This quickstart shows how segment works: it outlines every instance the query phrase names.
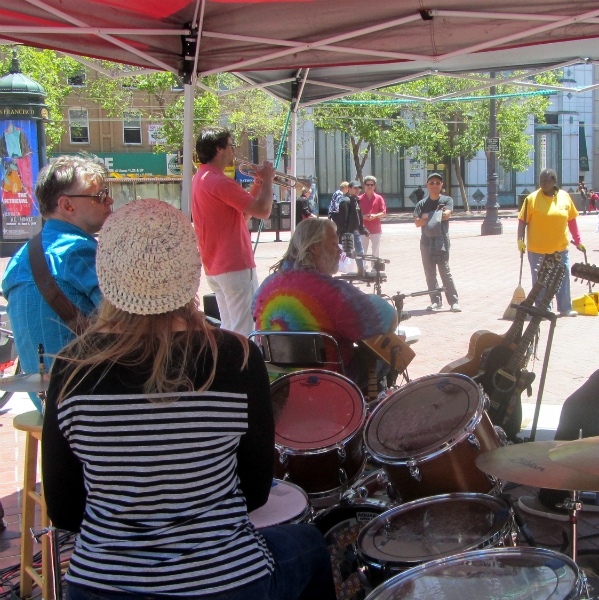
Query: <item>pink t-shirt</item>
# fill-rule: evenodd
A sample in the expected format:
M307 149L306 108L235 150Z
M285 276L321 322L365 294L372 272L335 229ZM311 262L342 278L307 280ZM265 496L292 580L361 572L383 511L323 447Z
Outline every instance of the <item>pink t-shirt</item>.
M255 267L250 235L243 212L253 200L253 196L244 190L232 179L226 176L223 172L209 164L200 166L192 181L192 217L199 244L199 248L204 269L207 275L213 276Z
M371 214L386 213L386 205L383 197L375 192L371 200L369 199L365 193L361 194L359 197L360 208L363 215ZM369 233L377 234L382 233L381 220L379 217L379 219L369 220L364 219L364 226L368 229Z

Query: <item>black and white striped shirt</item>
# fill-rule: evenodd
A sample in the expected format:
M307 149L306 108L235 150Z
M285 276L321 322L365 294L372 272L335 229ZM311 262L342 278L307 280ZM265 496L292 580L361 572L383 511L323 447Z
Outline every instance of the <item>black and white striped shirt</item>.
M44 484L50 517L59 528L62 509L54 506L59 499L53 490L69 481L56 481L61 451L60 444L48 447L57 434L50 423L55 419L58 430L73 456L81 465L86 498L80 531L67 576L69 582L100 589L120 590L138 594L187 595L199 596L236 588L266 576L273 570L273 560L262 537L254 530L247 517L248 508L238 475L238 459L241 439L246 441L244 452L256 452L260 469L269 460L265 484L272 475L273 442L269 451L256 440L248 447L246 443L258 433L250 430L254 419L268 417L269 410L261 405L262 417L255 412L264 401L256 396L257 389L268 394L268 382L249 385L251 368L262 361L258 350L253 348L249 368L242 374L228 355L231 339L219 351L217 378L208 392L179 394L170 401L150 401L148 397L132 396L137 382L125 385L127 370L115 365L100 383L84 395L82 385L56 409L51 402L57 388L51 385L43 432ZM252 375L260 381L266 372L262 364ZM219 374L228 373L228 384L224 385ZM56 369L64 367L59 358Z

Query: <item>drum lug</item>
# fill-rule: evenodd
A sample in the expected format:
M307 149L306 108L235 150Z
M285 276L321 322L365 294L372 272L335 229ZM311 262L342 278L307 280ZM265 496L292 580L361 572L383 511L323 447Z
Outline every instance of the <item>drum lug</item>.
M508 444L508 440L507 435L503 428L495 424L494 429L499 439L500 445L503 446L507 446Z
M279 454L279 461L283 466L287 466L288 462L288 456L284 451Z
M483 409L484 411L488 411L490 407L490 399L488 395L483 389L482 385L478 384L482 395L483 401Z
M347 488L348 484L348 478L346 473L344 469L343 468L339 468L339 481L341 486L344 492Z
M283 481L290 481L290 476L288 472L286 472L283 477Z
M408 460L407 465L409 468L410 475L416 480L420 482L422 480L422 476L418 467L416 461L409 461Z
M344 462L346 458L346 451L344 446L342 445L337 445L337 452L340 462Z
M468 442L474 446L479 450L482 448L478 439L474 433L472 433L468 435Z
M387 495L393 504L398 504L402 503L402 499L401 496L395 489L391 482L388 482L386 486L386 491Z

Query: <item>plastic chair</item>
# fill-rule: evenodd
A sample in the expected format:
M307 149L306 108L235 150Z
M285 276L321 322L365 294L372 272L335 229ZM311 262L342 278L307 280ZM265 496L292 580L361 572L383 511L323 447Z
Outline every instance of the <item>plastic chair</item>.
M249 339L256 342L261 349L269 371L271 366L289 369L314 368L335 371L345 375L345 371L339 346L335 338L328 334L321 332L296 332L257 330L249 334Z

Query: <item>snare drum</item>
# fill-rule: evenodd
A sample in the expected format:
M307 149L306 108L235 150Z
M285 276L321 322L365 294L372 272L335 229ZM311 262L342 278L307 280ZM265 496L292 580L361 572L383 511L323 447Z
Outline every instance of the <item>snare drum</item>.
M397 576L378 587L368 596L366 600L421 600L425 599L446 600L478 599L509 600L577 600L583 597L583 581L577 565L565 555L547 549L522 547L524 548L501 548L469 552L424 564Z
M275 420L275 476L296 483L306 491L315 506L323 498L328 504L336 502L340 495L361 475L365 462L365 455L362 443L362 435L366 414L364 399L358 387L346 377L333 372L318 370L306 370L285 375L271 384L271 398Z
M314 523L322 533L330 553L336 592L338 600L362 600L366 595L363 579L358 574L358 563L355 551L355 542L360 532L365 525L385 512L388 508L388 503L378 500L358 498L350 501L344 501L321 512L314 519Z
M430 375L414 380L381 402L373 412L365 429L365 445L375 461L381 463L395 489L404 501L441 494L460 492L489 492L495 483L476 467L475 460L480 453L500 447L498 435L484 410L485 398L481 389L474 381L465 375L449 373Z
M275 525L293 523L303 523L307 522L311 513L311 509L307 494L299 487L291 483L274 479L272 484L267 503L261 507L249 513L249 519L255 528L259 529Z
M422 563L448 557L458 553L508 543L513 526L513 519L508 505L500 499L484 494L457 493L421 499L392 508L368 524L361 532L357 542L357 554L367 576L373 587L395 575Z

